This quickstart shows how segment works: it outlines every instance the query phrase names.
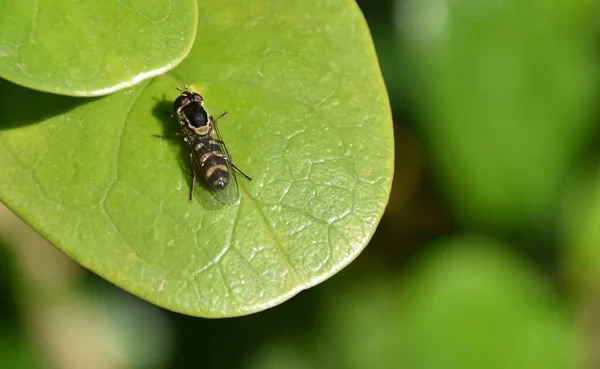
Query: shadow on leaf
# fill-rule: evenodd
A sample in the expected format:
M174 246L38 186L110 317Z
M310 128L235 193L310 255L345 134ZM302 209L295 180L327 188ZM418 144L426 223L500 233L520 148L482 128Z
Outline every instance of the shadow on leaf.
M89 98L85 98L65 96L42 92L26 88L12 83L0 78L0 130L9 130L41 122L54 116L63 114L72 110L84 104L95 101L101 97Z

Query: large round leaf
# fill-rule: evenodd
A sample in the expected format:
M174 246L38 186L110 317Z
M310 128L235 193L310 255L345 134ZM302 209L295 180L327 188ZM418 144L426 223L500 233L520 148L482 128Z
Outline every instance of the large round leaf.
M5 175L0 184L0 199L53 243L83 265L134 294L172 310L207 317L240 315L268 308L329 277L353 260L370 240L387 202L393 169L393 136L388 102L367 27L355 3L346 0L293 2L236 0L201 2L198 34L191 55L170 74L110 96L87 101L32 92L6 83L0 85L4 122L0 128L0 171ZM189 172L188 151L179 138L163 141L152 134L175 134L178 124L164 113L185 83L203 94L208 110L216 115L227 109L228 115L219 121L220 129L236 164L253 178L253 182L240 178L240 202L223 207L214 203L207 191L198 186L198 201L188 201Z
M188 53L193 43L197 20L197 6L194 0L181 0L176 2L157 0L96 1L52 0L40 1L5 0L0 3L0 76L15 83L38 90L73 96L94 96L107 94L136 84L143 80L162 74L176 66Z

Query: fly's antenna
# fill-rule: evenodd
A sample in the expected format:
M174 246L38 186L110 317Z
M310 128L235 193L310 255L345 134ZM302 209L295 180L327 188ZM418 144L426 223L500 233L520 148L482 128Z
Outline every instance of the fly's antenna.
M184 89L182 90L180 87L176 86L176 88L178 91L183 93L184 91L188 91L189 89L189 84L186 84Z

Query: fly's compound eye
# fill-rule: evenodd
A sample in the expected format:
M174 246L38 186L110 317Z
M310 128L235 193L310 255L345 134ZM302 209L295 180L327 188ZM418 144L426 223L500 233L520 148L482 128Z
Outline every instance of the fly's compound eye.
M201 95L197 93L194 92L192 95L193 95L193 100L196 101L203 102L203 99Z
M173 107L176 112L177 112L177 110L186 105L191 101L188 95L186 94L180 94L182 95L178 96L174 102L174 106Z
M202 103L203 99L201 95L197 93L193 93L188 91L184 91L180 96L178 96L174 102L174 110L176 111L186 105L193 101L199 102Z

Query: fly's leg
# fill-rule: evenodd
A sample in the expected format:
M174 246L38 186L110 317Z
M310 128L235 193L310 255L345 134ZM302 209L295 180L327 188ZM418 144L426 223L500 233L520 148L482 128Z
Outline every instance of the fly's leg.
M161 135L155 134L152 136L159 138L168 139L172 139L172 137L165 135ZM175 116L171 113L166 110L164 111L171 119L175 119ZM181 132L178 132L173 135L175 136L180 136L181 134Z
M248 180L252 180L252 178L247 175L238 168L233 162L231 158L227 155L223 155L223 159L224 157L232 166L235 170ZM224 142L220 140L214 139L212 140L224 146ZM221 115L222 117L225 113Z
M228 158L227 159L235 170L248 180L252 181L252 178L247 175L240 170L231 160L232 159Z
M213 121L216 126L217 122L217 121L226 115L227 115L227 111L224 112L215 118L213 118Z
M171 139L174 137L165 135L154 134L153 137L165 139ZM179 132L175 133L174 132L173 136L181 136L181 133Z
M252 178L247 175L243 172L233 163L232 159L228 156L224 156L224 157L232 166L235 170L248 180L252 180ZM216 125L218 120L223 117L227 114L227 110L212 120L216 127ZM214 139L214 141L215 141L224 146L226 145L223 141Z
M193 169L193 154L190 150L190 156L189 154L190 160L190 167L192 170L191 184L189 194L189 200L191 201L193 197L193 190L195 185L196 177L195 171Z

